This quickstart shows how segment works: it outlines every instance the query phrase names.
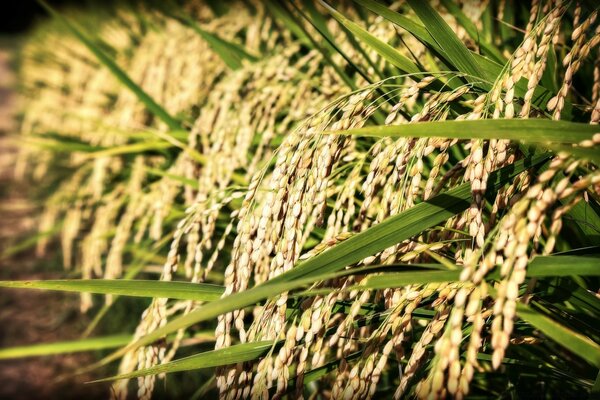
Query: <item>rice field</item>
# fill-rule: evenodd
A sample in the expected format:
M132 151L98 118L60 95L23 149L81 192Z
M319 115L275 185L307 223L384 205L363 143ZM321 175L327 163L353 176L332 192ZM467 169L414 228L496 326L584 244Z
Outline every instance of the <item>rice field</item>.
M146 2L58 9L42 2L50 16L29 33L19 53L19 119L12 136L19 145L13 178L32 185L41 205L34 232L4 254L59 255L65 271L62 279L0 281L3 290L47 290L80 293L78 307L89 323L76 340L0 349L0 360L90 351L95 362L77 366L69 375L93 374L111 398L333 399L474 398L589 398L600 395L600 169L600 29L595 2L554 0L324 1L199 0L157 4Z

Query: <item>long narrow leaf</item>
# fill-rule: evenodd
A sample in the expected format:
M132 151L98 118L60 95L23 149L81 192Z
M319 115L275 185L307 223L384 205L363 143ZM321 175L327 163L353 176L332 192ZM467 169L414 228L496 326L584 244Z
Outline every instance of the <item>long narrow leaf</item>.
M32 289L119 295L136 297L167 298L186 300L209 301L218 300L224 292L224 286L200 283L139 280L112 280L95 279L91 280L49 280L27 281L0 281L0 287L20 289ZM372 273L378 271L378 266L348 270L336 276L358 274L368 274L366 279L361 282L361 287L376 288L394 287L431 282L457 281L461 270L458 264L453 270L431 270L438 264L427 264L395 265L380 266L380 271L385 273L379 275ZM600 257L588 256L540 256L533 259L528 268L527 277L566 276L576 275L581 276L600 276ZM389 272L399 267L422 269L428 269L419 271ZM489 278L496 279L496 274L491 274ZM328 271L319 270L320 274Z
M208 44L221 58L230 69L235 70L241 68L243 60L248 60L251 62L256 62L258 58L240 45L226 41L217 35L202 28L200 26L195 20L186 15L174 17L188 26L207 42Z
M402 137L438 137L462 139L476 138L483 139L504 139L520 141L527 143L560 143L575 144L592 137L599 130L594 125L564 121L556 121L545 119L497 119L495 120L472 120L432 121L398 125L382 126L372 126L337 132L340 134L360 136L383 137L397 138Z
M596 367L600 367L600 345L594 342L590 339L560 324L530 307L522 303L517 303L517 315L522 319L534 326L556 342L578 355Z
M421 20L433 38L443 50L458 71L462 72L475 77L484 77L484 73L479 66L472 54L441 17L431 6L428 2L417 0L408 0L409 4Z
M28 346L22 346L0 349L0 359L10 359L37 356L43 356L70 353L99 350L114 348L125 345L131 341L133 335L115 335L113 336L99 337L79 340L40 344Z
M411 34L434 52L450 63L450 59L440 45L423 25L407 17L396 12L374 0L353 0L357 3L388 20ZM477 77L492 84L503 71L503 64L500 64L477 53L471 52L472 57L475 59L483 75ZM543 86L537 85L534 94L535 103L543 108L554 94ZM529 85L525 79L521 79L516 83L515 94L520 97L524 96ZM568 105L568 101L565 101L565 109Z
M333 60L330 53L327 48L323 47L316 39L312 37L304 25L301 21L296 21L297 17L291 10L289 10L285 3L277 4L279 3L270 1L268 3L273 10L278 10L274 13L279 17L284 16L283 22L288 26L299 30L303 35L302 37L306 39L308 46L317 50L321 53L328 65L330 65L336 72L339 76L352 91L357 90L357 87L353 79L346 73L344 69ZM332 44L326 40L327 46Z
M158 151L167 149L173 147L170 143L162 141L149 141L145 142L141 142L116 146L93 152L87 153L85 154L85 158L89 159L128 154L143 153L149 151Z
M503 63L507 61L506 60L498 49L498 48L485 40L482 39L475 24L467 17L459 6L452 0L441 0L441 2L446 9L452 14L465 30L474 41L477 42L481 49L489 55L493 57L495 61Z
M527 268L527 276L533 278L555 276L600 276L600 257L586 256L540 256L533 259ZM380 289L401 287L409 285L439 282L453 282L459 280L460 272L460 268L452 270L440 270L393 272L385 273L378 275L368 275L362 280L360 284L349 288L348 290L361 289ZM496 271L487 276L486 279L498 279L500 274ZM387 267L392 268L394 264Z
M187 178L183 176L170 173L164 171L160 169L154 168L146 168L146 171L150 174L156 175L170 179L191 187L198 190L199 186L198 181L193 179Z
M274 341L260 341L235 345L221 349L205 352L153 367L140 370L131 373L119 375L94 381L93 383L111 381L122 379L129 379L142 376L201 369L215 367L249 361L253 360L268 353L275 343Z
M84 338L75 340L31 345L18 346L0 349L0 360L5 359L11 359L46 356L110 349L125 345L132 340L133 335L126 334L117 335L89 338ZM190 343L186 341L182 342L182 346L192 345L201 341L214 341L214 330L196 332L192 335L185 334L184 339L190 339ZM176 334L168 336L167 341L169 343L176 339Z
M0 287L27 289L40 289L73 292L84 292L100 294L106 294L123 295L137 297L145 297L168 298L184 300L213 301L220 298L224 290L222 286L200 283L136 280L113 280L93 279L91 280L50 280L28 281L0 281Z
M569 276L573 275L586 276L600 276L600 257L588 256L577 256L559 255L557 256L539 256L534 258L528 267L527 272L527 276L532 277L561 276Z
M347 29L372 48L387 61L399 69L404 73L418 73L422 71L414 63L391 46L383 42L375 37L355 23L349 20L324 1L320 0L320 2L332 15L335 19Z

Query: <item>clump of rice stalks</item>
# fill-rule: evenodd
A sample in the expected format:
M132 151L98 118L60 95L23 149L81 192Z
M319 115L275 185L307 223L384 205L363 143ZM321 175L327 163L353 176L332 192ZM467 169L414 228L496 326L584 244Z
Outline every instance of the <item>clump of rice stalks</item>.
M92 308L92 293L109 294L98 319L109 309L119 284L151 300L129 344L101 362L121 359L113 395L126 399L132 378L137 378L137 397L151 398L158 374L216 366L215 379L198 391L217 390L221 398L377 398L381 397L462 398L470 394L518 395L535 383L573 396L592 391L600 358L599 333L585 318L598 316L598 233L600 228L598 132L600 77L597 53L600 36L595 10L580 2L535 1L531 3L442 1L434 6L416 0L388 5L369 0L333 7L326 3L232 2L224 9L195 4L180 8L118 10L99 31L97 39L62 18L62 30L47 28L58 39L75 35L73 46L52 55L34 38L24 56L23 79L38 83L26 101L23 138L46 147L24 152L23 165L36 154L34 177L51 176L67 150L69 175L49 199L40 226L45 232L62 217L61 240L66 267L78 266L82 277L68 289L82 292L82 310ZM185 340L202 326L214 329L215 350L173 361ZM159 280L143 283L163 292L151 293L127 280L105 281L149 274L149 258L161 264ZM535 367L534 377L517 375ZM221 299L201 295L205 290Z

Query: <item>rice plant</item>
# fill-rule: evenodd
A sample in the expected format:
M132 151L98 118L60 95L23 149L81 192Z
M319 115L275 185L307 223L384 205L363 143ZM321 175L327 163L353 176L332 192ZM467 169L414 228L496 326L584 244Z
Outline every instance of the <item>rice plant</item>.
M599 266L600 224L600 67L598 6L589 1L456 1L231 1L224 3L206 0L161 4L136 3L97 10L57 10L45 5L53 18L38 27L22 50L21 75L23 104L17 177L37 182L47 192L35 249L41 255L58 242L70 280L0 282L3 287L81 292L81 311L96 315L83 337L93 335L122 295L149 299L132 335L0 350L1 358L113 347L113 352L74 373L112 366L110 397L150 399L158 382L172 372L209 370L211 378L193 394L195 398L346 398L585 397L600 394ZM210 342L214 350L204 351L194 338Z

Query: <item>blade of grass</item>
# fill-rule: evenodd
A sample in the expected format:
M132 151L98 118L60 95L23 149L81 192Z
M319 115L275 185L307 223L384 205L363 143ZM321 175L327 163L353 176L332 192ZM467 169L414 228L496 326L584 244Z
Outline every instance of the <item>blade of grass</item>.
M328 65L332 67L348 87L353 91L358 89L353 79L348 76L342 67L336 64L332 58L330 52L314 39L309 33L305 27L301 22L296 21L296 17L291 10L290 11L284 3L275 5L276 2L269 1L268 3L272 9L277 10L276 14L279 15L285 14L285 23L295 27L303 33L303 36L307 41L308 46L317 50L322 54Z
M517 303L517 316L537 328L550 338L595 366L600 368L600 345L594 342L590 339L558 323L547 316L542 314L531 307L521 303Z
M50 280L28 281L0 281L0 287L23 289L40 289L60 291L123 295L137 297L147 297L168 298L184 300L211 301L219 299L225 290L222 286L200 283L158 281L138 280L116 280L92 279L90 280Z
M150 174L168 178L170 179L191 187L198 190L199 186L197 180L190 179L183 176L172 174L164 171L160 169L152 168L146 168L146 171Z
M358 4L366 8L376 14L388 20L398 26L409 32L419 40L425 44L433 48L437 53L443 53L442 49L423 25L403 15L396 12L384 5L374 0L353 0Z
M596 256L576 256L559 255L555 256L539 256L534 258L529 265L527 269L527 276L532 277L563 276L579 275L584 276L600 276L600 257Z
M104 149L103 147L96 146L80 143L75 143L47 137L40 135L30 135L32 136L21 137L16 139L28 144L49 149L56 152L74 152L89 153L98 151Z
M351 32L358 38L373 49L385 59L404 73L418 73L422 71L414 63L391 46L383 42L372 35L355 23L351 21L344 16L328 4L322 0L318 1L324 6L338 22Z
M442 4L450 14L452 14L469 35L480 47L483 51L493 58L497 62L505 64L506 60L502 55L496 46L482 39L475 24L468 18L457 4L452 0L441 0Z
M282 6L278 1L270 0L266 0L266 5L267 9L273 16L276 20L283 24L286 29L293 33L295 37L307 46L312 48L311 40L306 33L292 17L290 16L288 11L282 7Z
M576 256L538 256L531 261L527 268L527 277L531 278L555 276L600 276L600 257ZM451 270L408 271L400 272L385 272L381 274L368 274L358 285L350 287L346 290L355 290L395 288L410 285L437 282L454 282L459 280L461 266L457 265L455 269ZM499 278L499 273L495 271L485 277L489 280L495 280ZM396 267L392 264L387 266L382 266L383 271ZM405 265L405 267L419 267L419 263L415 265Z
M223 286L202 283L154 281L144 280L112 280L94 279L92 280L49 280L27 281L0 281L0 287L22 289L32 289L119 295L136 297L167 298L186 300L211 301L220 299L225 290ZM368 274L366 279L358 287L372 288L399 287L411 284L417 284L429 282L442 282L458 280L461 266L457 265L450 270L437 270L438 264L393 264L389 265L352 269L335 274L335 277L358 274ZM600 276L600 269L596 267L600 264L600 257L588 256L540 256L533 259L527 269L527 277L568 276L574 275L589 276ZM425 269L425 271L419 271L389 272L399 268L406 268ZM493 273L487 276L491 279L496 279L497 275ZM376 272L383 272L383 275L377 275Z
M7 359L16 359L21 358L47 356L80 352L85 352L109 349L119 347L125 345L131 341L134 336L130 334L115 335L90 338L83 338L76 340L21 346L0 349L0 360ZM192 336L185 334L182 342L182 346L192 345L200 341L210 341L214 340L214 330L195 332ZM176 339L176 335L171 335L167 338L167 342L171 342Z
M235 345L222 349L209 351L198 354L167 363L129 373L93 381L92 383L106 382L123 379L129 379L142 376L176 372L208 368L239 363L253 360L268 353L274 347L275 341L265 341L253 342Z
M60 342L39 344L26 346L22 346L0 349L0 360L5 359L23 358L37 356L44 356L88 351L101 350L119 347L125 345L131 341L133 335L117 335Z
M600 271L596 268L599 258L595 257L569 256L541 256L534 259L528 267L528 276L540 276L586 274L598 275ZM264 354L259 348L263 348L263 345L255 346L249 343L252 354L246 359L237 358L221 360L222 364L215 365L212 361L220 358L214 352L209 352L190 357L165 364L160 368L155 367L138 371L132 375L128 374L101 380L109 380L129 378L140 376L204 368L238 362L247 361L257 358ZM355 289L373 289L406 286L404 285L435 282L456 281L459 276L459 270L454 271L440 271L416 272L412 271L398 274L386 274L369 277ZM233 354L238 354L242 351L242 347L234 346ZM270 348L274 342L270 342L264 348Z
M230 69L235 70L241 68L243 64L243 60L247 60L251 62L255 62L259 60L259 58L240 45L224 40L214 33L202 29L198 23L195 20L184 14L177 15L169 15L192 29L209 44L209 45L221 58Z
M95 382L122 379L128 379L148 375L152 375L205 368L231 364L255 359L265 354L273 346L274 342L269 341L231 346L229 352L225 352L226 349L207 352L175 361L156 367L145 369L129 374L121 375L100 380ZM585 272L596 274L600 272L595 267L599 258L589 257L557 256L545 256L534 259L528 269L528 275L537 276L546 276L556 273L563 273L562 267L569 266L576 268L569 271L570 274ZM397 274L386 274L368 278L365 285L361 284L358 288L369 289L394 287L421 283L453 281L459 277L459 271L436 271L434 272L413 272ZM524 306L518 308L526 311L526 320L541 329L550 329L550 325L556 327L555 321L541 320L542 316L538 314L531 316L534 310L529 310ZM590 346L590 342L586 338L576 337L578 343L572 344L570 348L578 349ZM315 378L330 370L329 367L314 371ZM562 334L574 334L566 328L561 327ZM400 281L396 276L403 276ZM554 338L560 336L556 333ZM571 262L577 262L574 266ZM560 271L555 267L561 267Z
M342 25L340 25L344 31L345 35L349 42L359 55L360 54L381 80L385 79L386 75L381 71L379 66L375 63L363 48L358 42L353 34L346 28ZM319 24L320 30L326 30L329 34L333 42L333 37L327 28L326 21L322 14L318 12L312 0L305 0L304 3L309 10L312 19Z
M428 2L417 0L407 0L410 5L422 22L427 30L447 56L457 70L474 77L484 77L484 73L471 53L464 44L435 10L431 6Z
M173 236L174 232L170 232L169 234L165 235L159 240L153 243L149 251L142 251L144 247L139 244L135 247L138 253L133 252L134 257L130 266L128 267L123 279L134 279L143 269L147 262L159 253L161 249L165 247L170 241ZM89 336L100 322L104 316L108 314L109 310L117 303L119 296L113 295L112 302L105 303L85 329L81 336L83 338Z
M146 141L148 142L143 142L121 145L112 147L97 151L86 153L85 158L90 159L136 153L141 153L149 151L158 151L167 149L173 147L173 145L164 141Z
M341 55L349 66L364 78L367 82L372 83L371 77L366 73L349 57L346 54L336 43L328 28L327 28L325 20L310 1L305 1L305 7L309 10L310 16L309 18L295 3L290 3L295 7L297 11L307 22L311 24L324 39L325 46L330 53L337 53Z
M328 52L333 53L337 53L341 55L349 66L355 70L360 75L369 83L374 83L370 76L345 53L336 43L333 37L327 28L325 20L310 1L305 1L305 5L311 14L309 18L295 3L291 3L295 8L297 12L315 28L320 35L324 38L324 42ZM374 120L377 124L383 124L385 117L381 112L382 111L378 109L372 116ZM388 95L379 88L377 90L386 101L390 101ZM327 56L332 63L334 60ZM359 47L360 47L356 41L353 42ZM351 88L355 88L354 84ZM352 35L350 32L350 38Z
M5 249L0 255L0 259L6 258L25 250L30 248L37 244L41 239L45 238L50 237L58 233L62 228L63 223L61 222L56 224L55 226L50 229L46 231L37 233L28 237L28 238Z
M405 16L400 14L373 0L353 0L357 3L388 20L411 34L429 48L433 52L438 55L451 64L451 60L439 44L423 25ZM476 53L471 52L472 57L474 58L483 72L483 75L477 77L490 84L493 83L503 70L503 65ZM554 96L553 92L542 86L538 85L535 90L534 95L534 103L544 109L546 103ZM520 97L524 96L527 90L527 81L522 79L515 85L515 94ZM567 101L565 107L567 108Z
M545 119L497 119L495 120L464 120L432 121L390 126L372 126L336 132L339 134L361 136L401 138L399 137L438 137L462 139L478 138L483 139L504 139L542 144L550 142L574 144L589 139L597 132L597 128L589 124L564 121L557 121Z

